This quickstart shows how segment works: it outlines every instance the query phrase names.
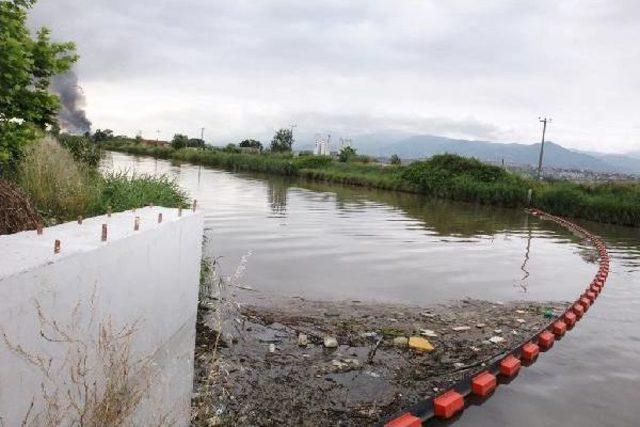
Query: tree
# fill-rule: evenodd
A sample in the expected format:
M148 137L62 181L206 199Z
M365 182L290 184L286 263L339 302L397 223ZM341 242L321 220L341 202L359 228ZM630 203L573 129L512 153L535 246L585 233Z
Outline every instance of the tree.
M393 154L390 158L390 164L393 165L399 165L401 164L401 160L399 156L397 154Z
M172 140L171 145L173 148L177 150L186 147L189 140L188 136L181 134L175 134Z
M37 31L33 39L26 26L27 12L34 4L36 0L2 0L0 4L0 173L16 166L25 145L37 138L38 130L44 130L49 126L54 127L57 123L56 117L60 104L58 97L49 92L50 81L53 76L69 70L78 57L75 53L75 46L72 42L58 43L50 41L50 31L44 27Z
M103 142L113 138L113 131L109 129L103 129L105 130L97 129L94 133L92 137L93 141L97 143Z
M186 146L189 147L203 148L205 146L205 142L203 139L197 138L190 138L187 142Z
M253 139L246 139L241 142L240 141L239 147L246 148L255 148L261 151L263 150L263 146L262 146L261 142Z
M270 146L271 152L290 152L294 141L293 137L293 133L291 129L279 129L275 134L271 142Z
M340 162L347 162L356 156L356 150L350 146L345 146L341 148L341 149L338 157Z

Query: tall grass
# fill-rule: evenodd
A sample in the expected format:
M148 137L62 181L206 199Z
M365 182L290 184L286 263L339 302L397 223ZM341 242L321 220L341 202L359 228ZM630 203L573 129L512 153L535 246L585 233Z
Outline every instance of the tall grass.
M527 194L529 189L533 190L532 205L558 215L631 226L640 226L640 184L615 182L585 185L566 181L554 182L538 182L509 172L499 167L485 164L477 160L453 155L439 155L425 161L414 162L407 166L385 166L373 163L352 162L342 163L319 157L297 157L268 154L253 154L231 153L213 149L205 150L189 149L155 148L122 143L104 148L136 154L181 160L234 170L253 171L275 174L299 176L307 179L418 193L434 197L489 205L515 208L527 206Z
M43 217L55 217L65 219L74 218L93 210L100 193L100 182L95 171L83 164L76 162L70 152L51 139L45 139L41 143L32 145L19 165L17 176L17 182L29 196Z
M104 176L100 174L96 168L74 160L73 155L54 140L46 139L32 147L22 161L15 179L18 184L29 196L42 216L52 222L71 220L81 216L87 217L105 213L110 205L115 212L152 204L169 207L188 206L187 194L171 179L165 176L139 175L131 173L109 173Z
M116 211L126 210L131 208L144 206L152 203L156 205L168 207L187 206L187 195L174 180L164 175L156 176L151 175L120 172L113 172L105 175L102 180L101 196L99 202L98 211L105 211L109 205Z

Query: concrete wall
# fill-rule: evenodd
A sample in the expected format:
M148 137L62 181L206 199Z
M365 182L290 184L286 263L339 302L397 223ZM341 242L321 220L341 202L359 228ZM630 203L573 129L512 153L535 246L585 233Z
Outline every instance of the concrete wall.
M193 371L193 355L203 228L202 216L185 209L179 218L177 210L155 207L88 219L81 224L74 222L44 229L42 236L33 231L0 237L0 387L0 425L20 425L27 412L36 425L44 423L34 417L57 412L45 404L43 389L62 401L81 400L88 394L78 386L79 381L72 372L79 361L86 362L88 377L103 388L111 373L103 371L106 350L100 348L99 329L115 332L134 327L130 340L131 350L130 390L139 391L144 395L131 420L136 425L156 425L163 420L168 424L188 425ZM101 224L108 224L108 241L101 242ZM119 353L126 343L125 338L113 341ZM62 241L60 253L54 254L54 239ZM134 232L134 219L140 217L140 230ZM160 211L163 215L162 223L157 223ZM86 358L78 356L86 352Z

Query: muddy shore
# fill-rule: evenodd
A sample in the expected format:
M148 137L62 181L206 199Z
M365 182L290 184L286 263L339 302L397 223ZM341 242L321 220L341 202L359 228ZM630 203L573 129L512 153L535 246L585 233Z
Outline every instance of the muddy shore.
M471 372L481 372L483 364L517 346L548 323L550 316L563 310L569 304L561 302L496 302L465 299L455 302L425 307L359 302L323 302L292 298L266 304L255 303L239 304L214 299L201 305L199 312L196 352L195 396L193 400L193 425L202 426L228 425L241 426L354 426L371 425L426 397L434 394ZM433 348L426 351L413 348L406 343L411 336L425 339ZM338 346L329 348L332 343L334 337Z

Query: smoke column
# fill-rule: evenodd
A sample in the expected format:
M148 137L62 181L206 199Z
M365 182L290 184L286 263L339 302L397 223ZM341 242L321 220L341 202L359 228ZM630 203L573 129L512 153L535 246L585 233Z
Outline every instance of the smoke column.
M58 119L61 130L74 134L83 134L91 131L91 123L88 119L84 110L85 98L81 88L78 84L78 79L76 75L72 70L52 78L51 85L51 91L59 95L61 101L62 107L58 115Z

